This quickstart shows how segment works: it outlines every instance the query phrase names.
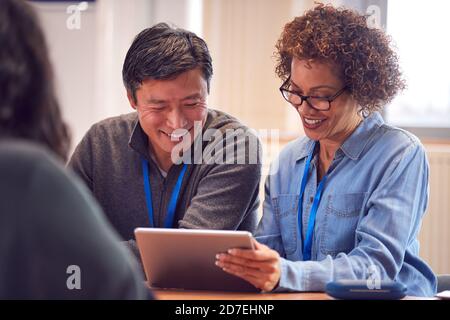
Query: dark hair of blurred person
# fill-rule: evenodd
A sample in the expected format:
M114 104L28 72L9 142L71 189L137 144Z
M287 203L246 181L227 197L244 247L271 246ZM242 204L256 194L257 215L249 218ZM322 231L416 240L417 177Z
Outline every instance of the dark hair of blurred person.
M14 1L6 0L0 2L0 137L15 137L28 139L45 145L63 159L66 160L69 147L69 135L67 127L63 121L54 90L53 72L50 62L45 39L40 27L36 16L31 7L23 1Z

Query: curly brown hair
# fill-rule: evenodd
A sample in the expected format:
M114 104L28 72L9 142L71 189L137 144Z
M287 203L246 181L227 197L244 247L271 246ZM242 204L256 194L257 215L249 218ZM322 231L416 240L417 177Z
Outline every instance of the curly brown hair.
M279 40L276 45L276 56L277 60L276 71L277 75L284 81L288 78L291 72L291 64L293 57L300 59L330 62L337 66L342 79L350 92L361 108L362 115L366 116L380 109L394 98L397 93L405 88L405 83L400 72L397 55L390 46L390 38L381 30L367 27L367 16L361 15L355 11L343 8L336 8L330 5L319 4L301 16L286 24Z

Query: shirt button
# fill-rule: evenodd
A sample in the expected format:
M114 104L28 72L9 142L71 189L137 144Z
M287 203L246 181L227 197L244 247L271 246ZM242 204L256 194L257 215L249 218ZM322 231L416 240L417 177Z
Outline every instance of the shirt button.
M314 198L312 197L311 196L309 200L311 204L312 203L313 203Z

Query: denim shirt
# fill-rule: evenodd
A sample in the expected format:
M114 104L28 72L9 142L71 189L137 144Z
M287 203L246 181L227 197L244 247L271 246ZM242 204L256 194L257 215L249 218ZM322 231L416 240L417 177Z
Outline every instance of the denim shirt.
M265 186L265 198L263 215L256 233L257 240L277 251L281 257L281 277L276 291L324 291L327 282L343 279L366 279L394 280L407 285L407 295L430 296L436 293L436 278L429 266L419 256L419 243L417 238L428 201L428 187L429 167L424 148L416 137L405 131L385 124L380 114L375 112L365 119L337 151L329 169L327 178L317 212L312 242L311 261L303 261L302 239L298 223L298 204L300 187L306 159L313 148L315 141L302 137L288 144L272 165L272 174L268 176ZM317 153L312 159L303 201L302 229L305 236L312 203L317 190Z

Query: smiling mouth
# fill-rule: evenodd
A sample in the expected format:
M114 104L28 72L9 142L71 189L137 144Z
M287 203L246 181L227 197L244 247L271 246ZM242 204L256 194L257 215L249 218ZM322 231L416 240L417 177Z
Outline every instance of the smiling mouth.
M326 119L314 119L303 117L303 121L305 126L309 129L315 129L319 127Z
M183 132L175 133L176 132L168 133L167 133L161 130L161 132L171 139L171 141L180 141L184 136L188 134L190 130L184 129L183 128Z
M304 118L304 119L307 124L314 125L318 124L324 121L325 120L320 120L312 119Z

